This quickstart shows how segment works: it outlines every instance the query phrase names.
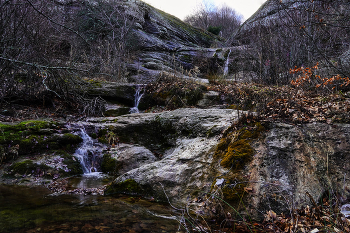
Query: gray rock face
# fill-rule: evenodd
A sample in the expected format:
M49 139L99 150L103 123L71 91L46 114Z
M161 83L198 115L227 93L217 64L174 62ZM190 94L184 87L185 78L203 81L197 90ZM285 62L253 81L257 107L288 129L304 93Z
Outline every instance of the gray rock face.
M213 154L220 138L220 134L226 129L238 118L238 114L236 110L217 109L179 109L173 111L158 113L131 114L115 118L93 118L88 121L101 128L111 128L122 141L126 141L141 145L152 151L152 153L145 149L140 152L140 147L127 146L126 152L121 149L117 149L115 158L120 159L130 165L125 165L123 171L126 172L119 177L112 183L116 185L121 182L131 179L152 191L147 194L161 199L165 201L165 194L173 201L182 203L186 202L188 195L195 191L206 192L210 190L211 184L215 178L213 174L212 166ZM134 160L140 158L144 162L133 168ZM154 153L158 158L155 160ZM131 152L137 148L136 152ZM124 153L129 155L122 155Z
M350 169L350 125L341 124L337 125L330 125L323 123L317 123L301 125L292 125L277 123L271 125L264 135L250 144L255 151L252 161L241 170L231 174L240 178L242 182L247 184L243 200L246 204L244 209L237 208L242 214L246 213L257 218L263 217L258 213L264 213L272 208L276 213L287 212L293 209L312 204L311 198L317 202L326 191L338 197L341 202L347 203L350 197L350 180L347 175ZM130 139L153 151L160 152L155 155L149 152L135 153L135 158L141 157L143 162L134 168L125 166L124 173L117 177L109 189L128 180L133 180L147 191L146 195L167 201L167 197L174 203L185 205L195 198L211 191L212 186L219 178L220 174L230 174L228 170L220 166L220 160L215 159L213 155L220 140L221 132L229 127L233 121L237 120L237 112L233 110L211 109L180 109L173 111L154 114L133 114L116 118L109 118L109 121L102 123L101 127L114 127L115 132L120 132L121 128L130 135ZM222 180L223 184L235 186L227 180ZM161 121L157 128L152 124L156 121ZM157 136L161 136L152 141L148 138ZM168 129L166 136L161 130ZM90 119L96 123L101 119ZM190 135L187 129L193 129ZM127 147L130 152L132 147ZM128 161L126 156L123 161Z
M153 7L141 1L135 1L129 0L122 3L116 3L123 6L127 14L134 18L135 22L131 32L131 37L133 41L132 50L141 51L138 61L133 65L134 69L143 70L132 77L137 80L149 81L150 76L154 76L154 71L174 71L180 66L189 69L193 68L192 64L187 61L192 60L202 48L208 48L214 43L218 43L218 38L208 32L191 26L183 22L177 18ZM185 52L185 50L195 50L196 53ZM187 59L183 59L184 55ZM138 68L141 64L142 68Z
M117 148L112 148L110 152L111 153L111 157L116 160L118 165L118 169L117 174L120 175L124 174L124 173L150 163L156 162L158 160L156 156L150 151L144 147L126 144L121 144L116 147Z
M284 12L286 9L290 9L299 7L302 5L307 3L307 1L285 0L279 1L281 0L268 0L270 1L265 1L265 3L249 18L245 21L238 31L237 36L239 37L240 34L243 34L255 27L267 26L268 27L272 23L277 23L277 22L280 18L281 17L286 17Z
M111 82L101 82L98 86L93 88L89 90L88 94L91 96L99 96L104 98L107 99L120 102L126 104L130 106L133 106L134 102L134 98L136 90L136 85L134 84L130 84Z
M350 125L331 125L319 123L296 126L284 124L274 124L271 129L266 134L265 141L255 144L256 155L246 171L250 176L249 180L252 191L248 197L251 209L257 208L262 211L272 209L276 212L287 212L293 209L312 204L310 196L317 202L325 192L329 192L333 195L337 196L339 201L347 203L350 197L350 180L347 175L349 173L350 151Z
M185 137L189 138L204 137L211 137L218 135L228 127L235 121L238 115L236 110L224 109L207 109L186 108L158 113L151 113L131 114L122 116L115 118L92 118L88 120L87 124L93 124L97 127L112 127L116 135L123 141L144 146L149 149L154 153L158 153L159 156L163 155L168 148L172 148L176 146L176 139Z
M115 179L114 185L129 179L135 180L139 184L146 187L151 187L152 193L147 194L161 200L166 201L166 196L174 203L179 203L182 205L186 203L188 198L194 193L200 193L202 194L209 191L214 178L211 168L212 156L219 139L218 137L208 138L202 137L198 137L193 139L178 139L176 143L175 149L164 158L159 161L151 163L129 171Z

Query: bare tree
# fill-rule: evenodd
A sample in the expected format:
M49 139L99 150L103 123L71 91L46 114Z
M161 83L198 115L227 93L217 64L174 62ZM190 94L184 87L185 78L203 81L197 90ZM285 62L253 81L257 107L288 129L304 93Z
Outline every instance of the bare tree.
M274 0L267 3L275 6L273 16L268 15L253 23L245 35L239 33L237 37L241 43L249 46L255 52L258 62L258 67L254 67L258 72L260 79L268 83L288 83L292 77L288 71L296 66L313 67L318 61L331 72L339 73L346 76L345 70L341 68L337 62L337 58L348 49L348 45L350 28L346 22L349 18L350 11L348 2L343 0L330 1L328 0L312 0L284 1Z
M34 103L38 102L55 106L54 100L58 99L72 107L78 108L87 113L91 114L99 112L102 108L96 105L99 101L90 101L84 96L88 83L82 81L81 77L99 75L120 79L124 70L124 64L127 52L125 44L134 20L129 18L117 2L96 1L92 3L88 1L63 1L41 0L0 0L0 103L17 101Z
M193 14L186 17L184 21L188 23L193 26L201 28L207 31L209 27L215 27L220 29L220 34L223 38L230 39L235 30L241 25L243 17L234 10L226 5L221 6L220 8L212 7L208 7L201 5Z

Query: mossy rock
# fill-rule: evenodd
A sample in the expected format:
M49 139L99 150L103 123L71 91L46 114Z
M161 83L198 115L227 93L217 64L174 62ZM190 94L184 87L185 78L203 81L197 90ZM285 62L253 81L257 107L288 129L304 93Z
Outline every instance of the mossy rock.
M83 141L81 137L77 135L67 133L63 135L32 135L27 137L23 139L18 142L19 148L19 154L21 155L44 151L62 149L64 149L71 152L75 150L78 145L79 144Z
M123 108L114 109L106 110L108 111L104 112L104 116L109 117L115 117L128 114L130 113L130 108L128 107L121 107Z
M235 203L239 203L243 198L245 191L245 189L247 185L245 183L241 183L233 186L231 184L225 185L222 189L222 191L224 199L232 204Z
M44 175L50 168L50 167L46 165L33 163L33 161L29 160L26 160L12 164L7 170L8 170L8 175L17 175L15 174L24 175L30 175L28 174L35 175Z
M265 129L260 122L256 122L247 125L238 130L231 126L220 141L220 142L217 146L214 156L222 159L220 165L233 171L237 171L243 169L246 164L250 161L255 152L250 144L253 139L258 139L261 134Z
M60 169L59 173L64 177L69 176L73 176L80 175L84 173L79 160L72 155L64 151L60 151L56 154L62 155L61 156L64 160L64 164L67 165L68 172L61 169Z
M116 175L118 171L118 163L116 159L112 158L111 154L104 154L103 157L101 165L101 171L104 173L111 175Z
M249 142L245 139L240 139L242 140L236 141L234 142L229 145L227 153L224 156L220 164L224 167L229 169L231 168L235 170L243 169L246 163L250 161L254 153L254 149L250 146Z
M125 181L107 186L106 190L105 191L105 195L116 195L123 194L135 196L141 196L147 193L145 189L133 179L127 179Z
M60 144L69 145L67 144L74 145L78 144L82 142L83 142L83 140L80 136L73 134L69 133L65 133L67 134L64 134L62 138L60 140Z
M20 156L44 151L55 150L64 148L69 151L73 151L82 140L79 136L73 134L67 133L63 135L56 135L57 129L59 125L57 122L45 121L25 121L17 124L4 124L0 123L0 163L15 159Z
M11 143L17 143L22 140L28 136L33 135L42 135L51 134L51 131L47 129L54 129L56 128L58 123L45 121L25 121L15 125L9 124L4 124L0 123L0 144Z
M244 127L244 128L240 130L239 135L239 139L257 139L261 134L261 133L265 131L265 127L259 122L257 122L251 125L254 125L249 127Z

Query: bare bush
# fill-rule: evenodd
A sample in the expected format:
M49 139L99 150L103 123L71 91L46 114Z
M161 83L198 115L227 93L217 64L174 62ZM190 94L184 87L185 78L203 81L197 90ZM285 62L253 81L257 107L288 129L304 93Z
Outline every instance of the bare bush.
M95 105L102 102L98 101L91 105L85 98L81 101L82 97L88 88L88 83L83 82L81 77L104 76L114 80L121 80L125 71L124 66L128 52L125 45L126 40L133 23L133 19L129 18L117 2L93 1L68 1L34 0L0 0L0 103L5 102L19 101L29 103L42 102L55 107L54 100L58 99L71 107L80 108L82 113L91 114L96 114L96 108L99 112L102 108Z
M292 77L288 73L289 69L296 67L312 67L319 61L328 72L333 72L344 75L348 75L346 70L341 67L337 60L340 55L348 49L349 27L345 22L349 18L350 8L350 4L346 1L341 0L333 1L320 0L314 1L305 0L299 1L284 1L275 0L264 3L274 5L275 9L272 16L260 16L259 20L254 21L247 25L243 26L244 30L242 30L238 33L237 37L241 44L248 45L252 49L258 63L254 70L258 70L259 79L266 83L277 84L282 84L289 83Z

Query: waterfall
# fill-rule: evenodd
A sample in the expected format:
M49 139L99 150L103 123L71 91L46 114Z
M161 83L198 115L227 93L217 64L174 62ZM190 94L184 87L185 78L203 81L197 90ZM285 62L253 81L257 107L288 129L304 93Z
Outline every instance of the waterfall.
M142 85L137 85L136 87L136 91L134 97L134 108L133 106L130 110L130 113L139 113L139 111L138 106L142 97L144 93L140 93L142 92Z
M228 75L228 71L229 61L229 57L231 53L231 49L230 49L225 63L224 70L224 76Z
M81 163L84 174L90 174L94 173L99 172L100 168L100 162L102 155L102 149L101 145L97 145L99 144L87 134L84 128L85 127L81 127L79 133L78 131L78 135L83 139L83 141L80 147L75 151L74 155L80 162Z

